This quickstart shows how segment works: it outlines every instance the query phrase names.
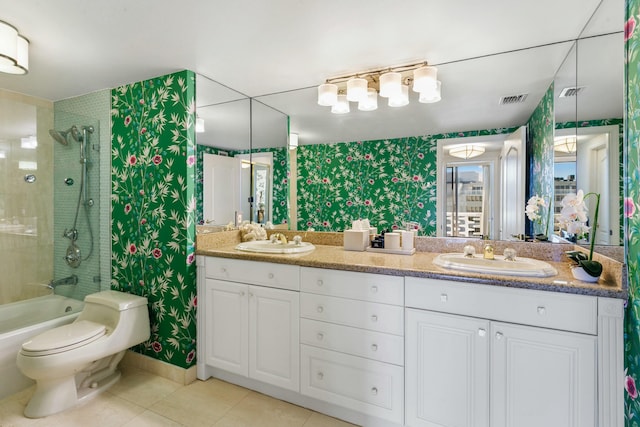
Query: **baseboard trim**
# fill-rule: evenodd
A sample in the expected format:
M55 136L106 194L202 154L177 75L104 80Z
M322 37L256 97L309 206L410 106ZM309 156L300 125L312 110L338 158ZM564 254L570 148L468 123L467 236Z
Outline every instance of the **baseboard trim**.
M183 368L128 350L127 350L123 359L121 365L125 367L132 367L140 369L170 380L183 385L190 384L196 380L196 365L189 368Z

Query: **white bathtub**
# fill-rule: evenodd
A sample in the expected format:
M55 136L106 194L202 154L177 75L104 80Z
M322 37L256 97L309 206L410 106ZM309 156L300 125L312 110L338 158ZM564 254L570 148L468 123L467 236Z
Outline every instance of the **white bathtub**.
M57 295L50 295L8 304L0 305L0 379L0 399L26 388L34 382L23 375L16 366L16 356L23 342L34 336L54 327L70 323L76 318L83 307L84 302Z

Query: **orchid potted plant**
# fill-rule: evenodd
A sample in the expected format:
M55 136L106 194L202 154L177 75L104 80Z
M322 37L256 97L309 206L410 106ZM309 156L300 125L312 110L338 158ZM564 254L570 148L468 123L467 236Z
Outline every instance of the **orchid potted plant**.
M549 203L542 197L535 195L528 200L525 210L528 219L531 221L542 225L542 233L535 234L535 239L539 241L548 241L547 233L551 209L551 203Z
M577 194L571 193L566 195L561 202L563 207L560 213L559 224L561 228L574 235L579 239L589 237L590 243L590 248L588 256L583 252L579 251L570 251L565 254L576 263L572 270L574 277L584 281L596 282L602 273L603 268L601 263L593 260L593 255L598 218L600 198L600 194L592 192L584 194L582 190L578 190ZM592 228L586 225L588 220L585 199L590 196L596 196L596 201L595 210L593 215Z

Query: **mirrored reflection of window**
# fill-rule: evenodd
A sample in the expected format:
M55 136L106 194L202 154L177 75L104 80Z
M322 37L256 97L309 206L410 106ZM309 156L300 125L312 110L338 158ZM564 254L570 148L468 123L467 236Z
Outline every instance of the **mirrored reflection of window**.
M490 209L490 184L489 177L490 169L488 165L476 164L455 165L446 167L446 225L445 230L446 236L457 237L480 237L488 232L488 221L491 216Z

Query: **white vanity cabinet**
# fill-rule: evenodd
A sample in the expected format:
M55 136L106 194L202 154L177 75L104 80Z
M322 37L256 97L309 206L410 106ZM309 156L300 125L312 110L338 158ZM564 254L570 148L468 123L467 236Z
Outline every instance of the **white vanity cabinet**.
M557 426L562 427L621 426L623 412L621 406L622 346L617 337L622 337L622 301L604 298L470 284L422 278L406 278L406 426L446 427L450 426L501 427Z
M203 352L199 350L199 376L207 377L206 367L213 367L293 391L299 391L299 268L287 265L208 257L204 259L205 278L200 291L200 309L204 308L203 337L199 338Z
M301 394L401 425L403 421L404 373L404 281L403 277L302 267L301 275Z

